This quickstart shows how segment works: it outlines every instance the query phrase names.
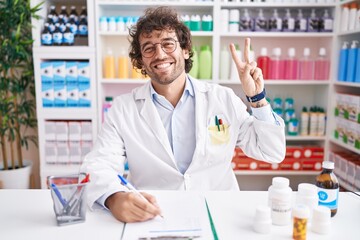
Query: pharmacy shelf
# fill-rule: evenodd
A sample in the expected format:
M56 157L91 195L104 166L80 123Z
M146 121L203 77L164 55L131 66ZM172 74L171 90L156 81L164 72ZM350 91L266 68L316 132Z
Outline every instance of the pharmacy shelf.
M122 37L126 37L128 36L128 32L99 32L99 36L104 37L115 37L117 36ZM211 37L215 34L211 31L193 31L191 32L192 36L197 37Z
M332 32L256 32L242 31L244 32L230 33L220 33L220 37L252 37L250 38L259 37L271 37L278 38L280 37L285 38L283 37L292 38L330 38L335 36L336 35Z
M355 1L353 0L339 0L341 1L337 1L337 3L339 6L353 2Z
M304 86L313 85L329 85L330 82L327 80L265 80L265 85L306 85ZM240 85L241 83L239 79L239 81L227 80L221 80L217 81L214 81L214 82L219 84L230 85L234 84L235 85Z
M346 31L338 33L338 36L346 36L360 34L360 30L349 30L347 31Z
M120 79L116 78L118 79L100 79L101 84L143 84L149 81L148 79Z
M326 139L326 137L324 136L288 136L287 134L286 139L288 141L325 141Z
M221 3L220 6L226 8L226 7L230 7L234 8L238 7L245 8L243 7L252 8L273 8L277 7L282 8L301 8L299 7L306 8L320 8L331 7L335 7L336 5L335 0L334 3L316 3L318 4L310 3L279 3L281 2L276 3L270 2L272 3L253 3L235 2Z
M78 120L95 119L94 117L96 113L96 111L95 107L93 108L43 108L42 110L38 111L39 118L42 118L48 120Z
M354 82L337 82L339 81L335 82L334 81L334 85L339 86L352 87L356 88L360 88L360 82L356 83Z
M266 175L270 176L275 175L307 175L314 176L319 174L319 171L283 171L265 170L235 170L234 173L239 176L244 175Z
M344 148L355 153L360 155L360 150L348 145L336 139L332 138L330 140L332 143L342 147L343 148Z
M352 186L348 183L344 181L339 178L338 179L339 183L341 187L349 191L353 191L355 190L353 186Z
M144 0L122 1L118 1L114 0L116 1L97 1L98 6L107 6L111 7L119 5L122 6L133 6L131 7L144 6L148 7L155 6L164 5L165 2L167 6L178 7L187 7L185 8L192 7L212 7L214 6L214 2L210 1L181 1L148 1Z

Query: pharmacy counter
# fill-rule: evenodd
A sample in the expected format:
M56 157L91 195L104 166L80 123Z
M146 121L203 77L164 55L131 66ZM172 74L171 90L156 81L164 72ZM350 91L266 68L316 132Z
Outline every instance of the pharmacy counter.
M126 227L123 223L119 222L108 212L101 210L93 212L89 210L87 213L86 222L61 227L57 226L53 209L53 204L49 190L0 190L0 239L10 240L15 239L84 239L88 240L97 239L104 239L108 240L115 239L120 240L123 232ZM248 239L292 239L292 226L272 226L270 234L263 235L256 233L252 230L252 222L255 212L256 207L261 204L263 205L267 203L267 192L254 192L241 191L237 192L216 192L198 193L204 195L207 201L219 240ZM345 239L350 240L359 238L360 216L360 197L352 193L340 193L339 203L339 207L337 215L331 219L332 228L330 233L326 235L316 234L308 230L307 240L316 239ZM174 200L174 194L180 194L183 196L190 192L168 191L157 191L152 193L162 197L171 196ZM176 209L176 202L174 206Z

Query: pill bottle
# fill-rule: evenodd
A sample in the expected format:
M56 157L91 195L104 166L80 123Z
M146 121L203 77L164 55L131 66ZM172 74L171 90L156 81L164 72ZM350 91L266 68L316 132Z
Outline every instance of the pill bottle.
M272 184L268 190L268 205L271 209L271 216L273 225L288 225L291 221L291 204L292 190L289 186L289 179L282 177L274 177L272 180Z

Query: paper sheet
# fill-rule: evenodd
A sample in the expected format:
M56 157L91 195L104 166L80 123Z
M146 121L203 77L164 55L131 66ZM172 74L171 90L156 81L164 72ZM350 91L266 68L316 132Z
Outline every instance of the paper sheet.
M152 220L146 222L126 224L123 237L122 239L127 240L149 239L156 237L173 236L191 237L198 239L213 239L204 196L195 192L175 192L165 195L160 192L152 192L156 197L163 214L164 218L158 217ZM177 238L169 238L173 240Z

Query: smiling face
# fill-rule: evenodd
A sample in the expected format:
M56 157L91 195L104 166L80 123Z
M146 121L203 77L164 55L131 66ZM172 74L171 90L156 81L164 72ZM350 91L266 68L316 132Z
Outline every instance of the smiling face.
M183 50L180 46L177 39L175 31L171 30L164 30L160 31L156 30L150 33L152 34L141 35L139 39L140 44L141 48L141 52L147 51L149 48L154 47L155 52L152 57L144 57L144 54L142 54L142 58L143 68L151 79L153 83L161 85L168 85L177 80L178 79L183 79L184 81L186 75L185 70L185 59L189 59L189 54L187 50ZM175 40L176 48L174 52L170 53L166 53L162 48L161 44L164 40Z

